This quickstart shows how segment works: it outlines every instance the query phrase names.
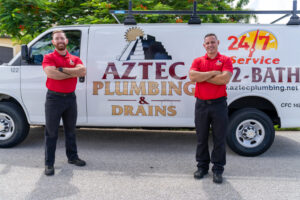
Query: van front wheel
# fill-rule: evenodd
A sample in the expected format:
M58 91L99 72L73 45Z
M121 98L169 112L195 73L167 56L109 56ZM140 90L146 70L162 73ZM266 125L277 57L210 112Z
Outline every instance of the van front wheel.
M21 108L15 104L10 102L0 102L0 147L4 148L5 147L11 147L16 145L23 141L27 136L29 131L29 125L27 122L26 116Z
M246 156L256 156L261 154L265 152L272 144L274 140L275 135L275 131L271 120L266 114L259 110L252 108L246 108L235 112L230 118L229 127L227 138L227 143L230 148L235 152L241 155Z

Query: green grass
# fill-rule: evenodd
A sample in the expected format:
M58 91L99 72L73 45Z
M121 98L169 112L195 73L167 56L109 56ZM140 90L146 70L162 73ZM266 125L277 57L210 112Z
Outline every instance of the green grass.
M278 128L278 125L276 125L274 127L276 132L277 131L300 131L300 128Z

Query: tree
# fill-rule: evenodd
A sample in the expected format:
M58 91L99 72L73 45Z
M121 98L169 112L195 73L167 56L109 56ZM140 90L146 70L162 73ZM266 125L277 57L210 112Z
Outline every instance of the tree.
M11 36L15 39L19 40L24 39L30 39L46 29L50 26L48 19L47 21L48 16L51 11L48 7L49 3L47 1L35 0L0 0L0 33L5 34Z
M17 41L21 43L27 43L39 34L54 25L65 25L76 24L79 17L84 16L84 12L82 9L81 4L85 2L84 0L0 0L0 34L4 34L10 36Z
M5 34L22 43L27 43L43 31L55 25L88 24L117 23L113 16L109 14L109 10L128 10L128 0L109 0L105 1L101 0L0 0L0 34ZM133 0L133 10L192 10L193 6L193 0L182 0L178 1L170 0ZM234 5L234 0L198 0L198 10L242 10L249 2L249 0L240 0ZM157 15L139 15L134 18L140 23L176 23L187 22L191 16ZM250 15L246 16L228 15L207 15L200 17L203 23L207 22L212 23L224 23L249 22L250 17L256 17ZM126 16L122 15L118 17L122 22Z
M83 0L52 0L50 4L49 3L49 7L53 12L50 14L51 18L50 20L52 24L59 25L69 25L78 23L77 20L82 17L86 15L86 10L85 12L84 8L80 5L87 1Z

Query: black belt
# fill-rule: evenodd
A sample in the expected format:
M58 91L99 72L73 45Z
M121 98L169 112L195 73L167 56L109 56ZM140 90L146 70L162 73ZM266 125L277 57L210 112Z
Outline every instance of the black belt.
M210 104L219 103L227 100L227 97L219 97L221 98L206 100L204 100L197 98L198 101L203 103Z
M60 96L66 97L67 96L72 96L76 94L74 92L68 93L66 93L56 92L48 89L48 93L53 94Z

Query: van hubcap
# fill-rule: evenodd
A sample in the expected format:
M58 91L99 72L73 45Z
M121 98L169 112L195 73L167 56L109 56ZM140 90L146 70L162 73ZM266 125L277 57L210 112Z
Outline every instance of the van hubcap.
M13 134L14 130L14 123L11 117L6 114L2 113L0 113L0 140L6 140L10 138Z
M263 140L265 136L265 130L263 126L260 122L256 120L250 119L251 120L246 120L241 122L237 127L236 134L237 141L243 146L247 148L253 148L259 145Z

